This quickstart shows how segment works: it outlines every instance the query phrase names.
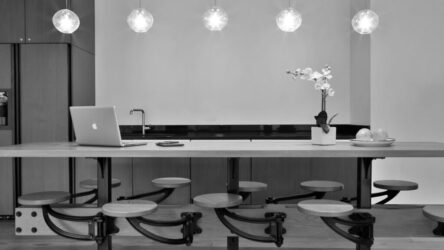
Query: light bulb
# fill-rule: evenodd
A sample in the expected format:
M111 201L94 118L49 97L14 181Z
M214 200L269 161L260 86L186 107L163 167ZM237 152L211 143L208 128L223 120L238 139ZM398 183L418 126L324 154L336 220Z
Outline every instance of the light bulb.
M224 29L228 22L228 16L226 12L222 9L217 7L214 7L204 13L203 20L205 27L211 31L220 31Z
M68 9L61 9L55 13L52 19L53 24L57 30L61 32L61 33L70 34L74 32L78 29L80 25L80 21L78 16L72 11Z
M139 8L134 10L128 15L127 22L131 30L138 33L143 33L148 31L153 25L154 20L152 14L146 10L142 8Z
M276 23L279 28L280 29L285 32L293 32L295 31L301 26L302 20L301 14L297 11L290 7L290 8L283 10L277 15L276 19Z
M367 9L366 10L362 10L360 11L353 17L352 22L352 26L354 30L360 34L371 34L378 26L379 22L379 18L377 14L371 10Z

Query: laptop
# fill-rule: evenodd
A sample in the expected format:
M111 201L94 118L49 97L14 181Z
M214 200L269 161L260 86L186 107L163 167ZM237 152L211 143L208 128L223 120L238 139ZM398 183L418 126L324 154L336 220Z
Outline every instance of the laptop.
M115 107L106 107L84 106L79 107L70 107L70 111L75 134L76 138L76 142L80 145L97 146L106 146L123 147L145 145L148 143L141 141L129 141L121 140L121 135L116 116Z

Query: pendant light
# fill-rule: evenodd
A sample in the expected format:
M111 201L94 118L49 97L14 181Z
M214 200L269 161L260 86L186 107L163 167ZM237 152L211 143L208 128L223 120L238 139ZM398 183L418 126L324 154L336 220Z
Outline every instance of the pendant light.
M352 26L355 31L360 34L371 34L378 26L379 22L379 18L377 14L371 10L367 9L359 11L353 18L352 21Z
M276 17L276 23L279 29L285 32L293 32L295 31L301 26L302 22L302 18L300 13L291 7L291 3L290 0L287 2L289 3L289 7L288 8L281 11Z
M203 18L204 25L208 30L213 31L220 31L224 29L228 22L228 16L226 12L222 9L218 7L217 6L217 0L214 1L214 6L210 9L204 13Z
M152 14L142 7L141 0L139 0L139 8L135 9L131 12L127 18L127 22L131 30L132 30L137 33L144 33L148 31L153 25L154 20Z
M58 11L53 15L52 21L55 28L60 32L66 34L71 34L73 33L79 28L80 24L80 20L76 13L68 9L68 0L66 0L66 8Z

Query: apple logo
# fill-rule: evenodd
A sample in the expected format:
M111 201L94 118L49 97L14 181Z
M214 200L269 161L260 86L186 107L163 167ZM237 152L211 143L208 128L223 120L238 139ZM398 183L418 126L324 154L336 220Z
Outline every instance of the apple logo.
M98 127L96 123L93 123L92 126L93 130L98 130Z

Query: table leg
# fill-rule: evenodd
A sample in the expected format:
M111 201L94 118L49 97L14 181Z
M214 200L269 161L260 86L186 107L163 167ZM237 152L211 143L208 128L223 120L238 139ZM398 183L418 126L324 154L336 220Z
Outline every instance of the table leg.
M228 158L227 167L227 192L230 193L237 194L239 190L239 165L240 159L238 158ZM237 236L227 236L227 250L238 250L239 248L239 237Z
M371 208L371 196L372 174L372 158L358 158L357 161L357 208Z
M97 158L98 163L97 168L98 169L97 176L98 184L97 188L98 192L98 199L97 203L99 207L100 207L107 203L111 201L111 178L112 174L111 169L112 171L111 164L111 158ZM112 250L112 237L105 232L105 236L102 242L98 245L97 250Z
M228 159L227 168L227 192L236 194L238 193L239 185L239 163L240 159L238 158L230 158Z

